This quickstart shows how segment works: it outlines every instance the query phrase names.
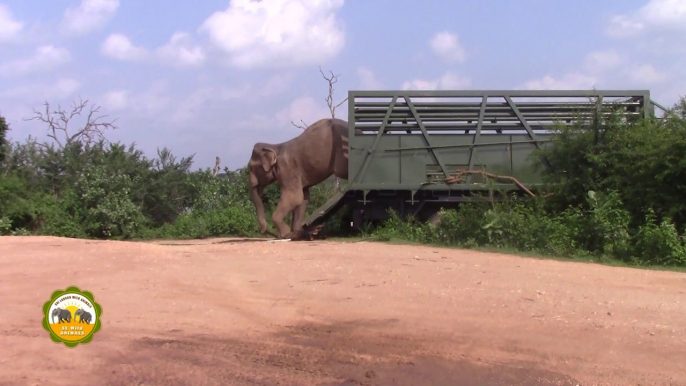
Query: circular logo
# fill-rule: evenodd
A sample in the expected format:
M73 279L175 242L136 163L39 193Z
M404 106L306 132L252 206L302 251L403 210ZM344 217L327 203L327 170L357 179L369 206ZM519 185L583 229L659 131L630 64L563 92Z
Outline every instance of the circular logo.
M63 343L69 347L74 347L80 343L87 343L91 341L94 335L99 329L101 325L100 319L102 312L100 305L95 302L92 293L86 291L82 291L77 288L72 286L63 291L55 291L52 295L51 300L45 303L43 309L44 315L43 322L43 326L50 334L52 340L58 343Z

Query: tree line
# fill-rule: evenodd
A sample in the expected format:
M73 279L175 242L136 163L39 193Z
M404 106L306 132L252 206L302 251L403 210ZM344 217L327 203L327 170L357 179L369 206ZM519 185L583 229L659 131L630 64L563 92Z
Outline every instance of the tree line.
M443 211L439 225L422 224L395 216L363 235L379 240L401 239L415 242L466 247L490 247L562 257L581 257L640 265L686 266L686 99L682 98L662 119L650 118L627 120L619 113L606 118L580 122L571 126L554 127L552 144L534 152L533 160L548 185L547 194L527 201L507 200L500 202L466 203L457 210ZM177 157L167 148L158 149L154 157L149 158L133 144L110 143L105 131L118 128L95 108L80 100L71 111L36 111L34 118L46 124L48 135L45 140L29 137L22 141L7 141L9 127L4 117L0 117L0 234L24 235L28 234L110 239L195 238L232 235L255 236L257 223L248 192L246 167L217 173L209 168L193 168L193 156ZM331 197L332 180L313 189L308 214ZM272 184L265 192L266 211L272 212L278 200L278 187ZM330 234L341 234L345 216L344 210L330 220L327 227ZM64 122L82 114L86 115L86 123L73 128Z

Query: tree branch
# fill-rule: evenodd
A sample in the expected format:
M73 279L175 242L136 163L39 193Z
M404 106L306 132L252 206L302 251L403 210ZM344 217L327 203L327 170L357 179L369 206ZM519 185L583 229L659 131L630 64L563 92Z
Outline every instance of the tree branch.
M49 102L44 103L45 108L43 112L33 109L34 117L23 120L27 121L36 120L47 124L48 138L53 139L61 149L74 142L84 142L89 145L97 139L107 141L104 134L105 130L110 129L115 130L119 128L113 124L118 120L100 122L100 120L109 117L106 115L98 115L101 106L90 105L85 123L73 134L70 133L70 124L75 117L81 116L85 109L88 105L90 101L79 98L79 102L74 101L71 111L64 110L58 103L57 109L51 112Z
M307 125L301 118L301 121L302 125L297 124L292 121L291 120L292 125L298 128L305 130L309 125Z

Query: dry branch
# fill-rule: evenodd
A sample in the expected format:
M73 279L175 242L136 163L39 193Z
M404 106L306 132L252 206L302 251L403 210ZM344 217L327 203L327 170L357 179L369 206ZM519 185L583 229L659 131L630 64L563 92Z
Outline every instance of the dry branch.
M447 184L458 183L464 175L473 174L479 174L486 177L493 179L504 179L509 180L513 182L523 190L527 193L533 197L535 197L535 195L519 181L515 177L507 176L497 175L483 171L478 170L472 171L466 170L460 169L462 170L457 170L456 174L454 174L444 180Z
M301 121L302 125L297 124L292 121L291 120L292 125L298 128L300 128L304 130L309 126L301 119Z
M98 115L101 106L90 105L85 123L74 131L70 124L74 118L81 115L89 104L89 100L83 100L79 98L79 102L74 101L71 111L64 110L58 103L57 109L51 112L49 102L44 103L45 108L43 112L33 109L34 115L32 118L24 119L25 121L36 120L40 121L48 125L48 137L53 139L61 149L62 148L73 142L85 141L88 145L97 139L107 141L104 135L104 131L108 129L116 130L119 128L113 124L117 120L100 122L100 120L109 117L106 115Z
M339 75L335 75L331 70L329 78L325 75L320 66L319 68L321 73L325 80L327 80L329 87L327 98L325 98L331 114L331 118L335 118L335 110L344 103L348 99L347 97L342 101L338 104L334 106L333 97L334 89L333 85L337 83Z

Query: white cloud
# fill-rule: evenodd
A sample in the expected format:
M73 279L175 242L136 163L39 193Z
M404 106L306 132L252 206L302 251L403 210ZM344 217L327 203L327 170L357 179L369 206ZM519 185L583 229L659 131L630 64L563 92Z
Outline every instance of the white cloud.
M336 17L336 12L343 4L343 0L264 0L260 1L244 0L233 0L225 11L215 12L199 27L199 32L207 34L214 45L228 54L230 63L238 68L295 66L310 64L316 64L334 57L341 51L345 43L345 35L342 24Z
M616 15L611 18L609 25L606 30L607 35L611 36L616 38L627 37L634 35L644 30L645 27L643 23L635 19L635 18L624 15Z
M245 100L257 100L262 98L275 96L283 93L289 90L294 77L293 73L289 72L289 73L278 75L274 75L261 85L254 89L251 87L246 88L244 93L241 97ZM249 96L247 90L251 90Z
M403 83L402 88L404 90L436 90L438 87L438 81L434 80L432 81L428 80L416 79L417 80L406 81Z
M467 88L471 86L471 79L449 72L442 76L439 82L439 87L442 89L462 89Z
M366 90L373 89L371 90L383 88L382 84L376 77L374 73L370 69L363 67L359 67L357 70L357 74L361 84L360 89L368 89Z
M647 4L630 14L616 15L611 18L610 23L605 32L610 36L619 38L632 36L653 29L669 29L686 30L686 0L650 0Z
M130 110L148 115L164 113L172 104L172 95L169 89L169 82L165 80L161 80L159 81L155 81L146 91L127 97L127 105Z
M137 46L127 37L120 33L114 33L108 36L101 46L101 53L106 56L123 61L154 61L165 65L169 65L177 67L197 67L201 66L205 63L206 57L205 51L199 46L193 45L191 37L188 33L182 32L176 32L171 37L169 42L153 51L155 57L145 47Z
M291 126L291 122L302 125L301 120L310 125L321 119L332 117L328 108L323 98L320 103L311 97L307 96L303 96L296 99L287 107L279 111L276 116L278 124Z
M61 25L62 29L71 34L84 34L98 29L104 26L104 24L110 20L116 12L119 6L119 0L82 0L81 4L75 8L70 7L64 13Z
M11 40L15 38L23 28L23 23L19 21L15 20L10 10L6 5L0 4L0 42L6 42Z
M135 46L125 35L117 33L108 36L102 45L101 52L106 56L125 61L135 61L144 59L147 56L147 52L144 48Z
M679 28L686 29L686 1L682 0L652 0L640 10L640 15L645 22L650 25L660 25Z
M622 57L616 52L612 50L607 51L595 51L588 54L585 59L584 64L584 69L593 73L602 72L616 68L622 64Z
M402 90L430 90L463 89L471 87L471 81L470 79L451 72L447 72L442 77L433 80L417 79L409 81L405 81L402 86Z
M0 65L0 76L21 76L29 73L47 70L54 68L71 61L71 56L68 50L64 48L59 48L52 45L45 45L37 48L32 56L28 58L20 59L8 62Z
M191 39L189 34L184 32L176 32L171 36L169 43L157 49L158 56L166 63L171 63L172 65L185 66L200 66L204 63L206 58L204 50L201 47L192 45Z
M458 36L447 31L442 31L435 34L430 41L430 46L434 53L445 60L452 62L463 62L468 57L465 50L460 43Z
M653 66L648 64L644 64L636 67L628 66L624 69L623 73L628 77L630 81L647 86L662 82L667 80L668 78L667 74L659 71Z
M630 61L624 61L621 55L613 50L609 51L597 51L589 53L586 57L580 70L567 72L561 76L546 75L541 78L525 82L522 88L527 89L557 90L568 89L586 89L610 87L621 84L625 87L632 84L646 87L665 81L669 78L667 74L658 70L654 66L649 64L637 65Z
M46 100L52 101L54 99L60 100L72 96L75 92L81 88L81 83L75 79L69 78L61 78L50 84L30 84L7 89L0 92L0 99L25 100L31 100L31 103L38 102L42 103Z
M598 81L598 79L592 76L579 72L570 72L559 78L557 78L547 75L539 79L526 82L524 86L525 89L534 90L565 90L592 89Z
M129 92L126 90L117 90L106 93L104 96L104 104L109 110L114 111L121 110L125 109L128 105Z
M237 88L230 88L222 86L207 86L201 87L192 92L179 103L171 114L172 119L177 122L200 119L200 116L204 114L213 107L225 101L243 98L252 88L248 85Z
M62 78L57 81L52 87L52 94L57 98L65 98L73 95L76 91L80 89L82 84L78 81L74 79L68 78Z

